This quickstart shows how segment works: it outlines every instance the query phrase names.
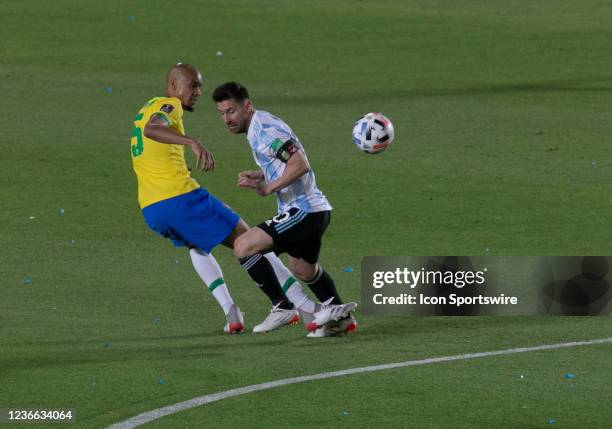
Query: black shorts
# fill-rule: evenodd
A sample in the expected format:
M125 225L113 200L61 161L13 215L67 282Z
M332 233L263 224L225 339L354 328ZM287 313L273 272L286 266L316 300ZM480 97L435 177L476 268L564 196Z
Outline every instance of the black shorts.
M274 245L274 250L276 254L287 253L293 257L303 259L307 262L313 264L318 261L321 245L321 239L330 222L331 215L331 211L324 211L308 213L296 208L290 208L289 210L278 215L258 225L256 225L272 237Z

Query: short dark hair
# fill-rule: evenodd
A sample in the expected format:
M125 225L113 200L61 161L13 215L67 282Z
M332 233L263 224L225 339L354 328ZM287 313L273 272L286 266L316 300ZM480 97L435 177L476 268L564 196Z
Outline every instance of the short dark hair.
M239 102L243 102L245 100L250 98L247 89L238 82L230 81L232 82L227 82L217 87L214 91L212 95L212 99L216 102L220 102L231 99L234 99Z

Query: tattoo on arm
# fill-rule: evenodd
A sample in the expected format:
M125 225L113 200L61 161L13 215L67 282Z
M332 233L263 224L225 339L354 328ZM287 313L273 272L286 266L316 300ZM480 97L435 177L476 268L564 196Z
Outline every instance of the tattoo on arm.
M167 127L171 125L171 124L168 120L168 118L158 113L154 113L150 118L148 122L148 125L161 125Z

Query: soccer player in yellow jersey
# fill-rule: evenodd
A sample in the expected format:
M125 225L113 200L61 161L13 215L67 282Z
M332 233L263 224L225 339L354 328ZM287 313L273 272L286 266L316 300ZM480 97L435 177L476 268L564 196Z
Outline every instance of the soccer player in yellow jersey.
M153 98L142 107L135 118L131 141L131 155L138 182L138 200L147 225L159 234L172 240L176 246L188 248L195 269L224 311L227 321L223 330L228 333L238 333L244 330L244 322L242 314L232 299L219 266L211 252L219 243L232 248L236 238L249 229L246 223L226 205L210 194L192 177L186 163L184 153L186 145L195 153L197 170L212 171L215 165L214 157L198 140L185 134L183 122L183 111L192 111L201 93L202 75L193 65L179 63L172 67L167 75L165 96ZM273 310L263 323L254 328L254 332L265 332L299 321L298 309L314 309L314 303L305 295L301 286L291 275L274 253L258 254L240 259L240 263L272 302Z

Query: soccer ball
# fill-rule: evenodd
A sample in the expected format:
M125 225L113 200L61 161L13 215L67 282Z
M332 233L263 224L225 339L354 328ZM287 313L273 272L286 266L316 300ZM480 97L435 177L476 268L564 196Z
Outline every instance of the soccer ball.
M353 140L357 147L366 153L371 154L381 153L391 145L394 139L394 128L392 123L386 116L381 113L375 112L371 112L360 118L355 124L352 133Z

